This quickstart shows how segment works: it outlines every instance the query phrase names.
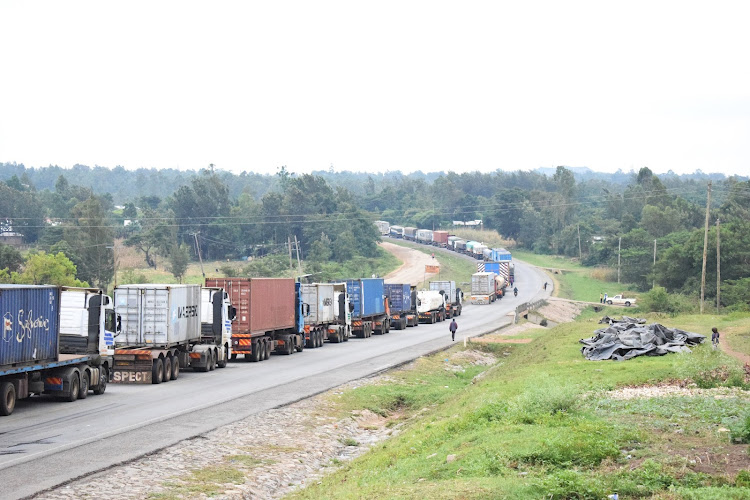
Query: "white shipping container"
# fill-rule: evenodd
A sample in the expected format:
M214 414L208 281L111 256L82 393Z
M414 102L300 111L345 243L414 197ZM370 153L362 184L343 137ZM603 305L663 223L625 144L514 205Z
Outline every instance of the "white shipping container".
M494 281L496 274L491 272L480 272L472 275L471 286L471 296L480 295L489 295L495 292Z
M447 298L447 302L452 303L457 302L456 293L456 281L438 280L440 281L431 281L429 284L430 290L437 291L439 292L441 290L445 291Z
M146 284L120 285L115 290L115 311L121 318L121 333L115 339L118 346L138 346L142 345L166 347L198 341L201 337L201 287L196 285Z
M315 283L313 284L301 284L302 302L309 305L309 309L308 314L304 316L305 325L317 325L333 323L336 319L334 306L335 302L334 291L334 284Z

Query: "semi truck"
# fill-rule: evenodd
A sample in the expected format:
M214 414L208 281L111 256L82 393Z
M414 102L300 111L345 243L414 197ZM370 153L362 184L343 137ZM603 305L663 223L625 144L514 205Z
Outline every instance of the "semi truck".
M495 302L498 298L502 296L503 278L492 272L477 272L472 275L471 282L471 300L472 304L489 304Z
M375 220L375 224L380 232L381 235L389 235L390 231L390 223L386 221L379 220Z
M415 227L404 227L403 230L403 239L410 241L416 241L416 236L417 228Z
M433 233L433 239L432 244L442 248L446 248L448 243L449 234L447 231L435 230Z
M351 313L349 309L349 301L345 283L310 283L312 284L300 284L305 337L305 347L313 348L322 346L325 339L334 343L347 342L351 334Z
M444 321L446 317L446 297L444 292L429 290L421 290L417 292L417 309L419 321L425 323L434 323Z
M416 303L416 289L408 284L384 284L384 291L387 298L390 309L390 323L391 327L397 330L402 330L410 326L418 326L418 318L414 306Z
M236 310L236 318L233 323L231 335L232 360L241 354L246 361L257 362L269 359L272 352L291 356L296 351L301 352L305 346L304 321L302 311L301 284L296 282L291 278L206 278L206 286L223 288L227 292L229 299Z
M477 272L492 272L503 278L501 285L501 289L504 289L510 281L512 263L507 261L502 262L477 262Z
M383 278L369 278L367 279L357 279L345 280L352 313L352 333L360 338L367 338L374 334L384 334L390 331L390 321L389 312L386 307L386 303Z
M105 393L112 367L113 339L116 322L111 298L96 289L27 285L5 285L0 285L0 312L3 316L2 342L0 342L0 416L12 415L18 399L24 399L36 394L44 394L70 402L87 397L90 390L97 394Z
M231 321L236 311L231 305L227 293L219 287L208 287L204 290L198 285L156 284L131 284L115 286L114 301L120 327L115 338L115 343L113 383L156 384L178 379L181 368L190 367L197 371L209 371L225 367L231 353Z
M450 318L461 315L463 298L463 294L460 288L457 288L455 281L439 280L429 282L429 289L434 291L443 292L446 297L445 305L446 317Z
M396 225L392 225L391 227L390 225L389 231L390 237L395 238L402 239L404 236L404 228L401 226Z
M433 231L425 229L417 229L415 237L416 241L421 244L432 245L433 241Z

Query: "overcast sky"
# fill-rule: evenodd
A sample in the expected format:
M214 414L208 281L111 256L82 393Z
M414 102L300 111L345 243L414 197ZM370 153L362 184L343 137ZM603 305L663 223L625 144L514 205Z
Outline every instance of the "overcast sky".
M563 165L609 172L649 167L656 172L718 172L747 175L750 170L750 2L582 1L340 1L175 1L79 2L2 0L0 7L0 162L18 162L27 166L74 165L199 169L211 163L224 170L275 173L281 165L296 173L325 169L360 171L482 171L530 169Z

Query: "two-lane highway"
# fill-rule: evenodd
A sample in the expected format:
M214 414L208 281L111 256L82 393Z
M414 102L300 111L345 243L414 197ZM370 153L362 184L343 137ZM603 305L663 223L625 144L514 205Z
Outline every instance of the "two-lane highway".
M146 454L270 408L286 405L358 378L366 377L451 345L447 322L411 328L365 339L351 339L348 343L332 344L288 356L274 355L268 361L253 363L236 360L223 369L205 373L183 370L178 380L158 385L110 385L105 394L70 403L58 402L46 397L36 397L20 401L13 415L0 419L0 482L3 486L2 498L21 498L73 479ZM491 305L466 305L460 318L458 342L466 335L478 335L495 329L509 321L508 315L518 304L545 295L541 284L548 279L539 270L516 262L516 272L519 297L508 296Z

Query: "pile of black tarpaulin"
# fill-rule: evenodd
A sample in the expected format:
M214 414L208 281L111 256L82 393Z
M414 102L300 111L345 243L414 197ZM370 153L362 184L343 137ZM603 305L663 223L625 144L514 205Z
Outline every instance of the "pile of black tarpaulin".
M688 346L692 346L702 343L706 337L702 335L678 329L671 329L657 323L645 325L645 319L624 316L619 321L609 317L602 318L599 323L608 323L608 327L594 331L595 335L588 339L579 340L585 346L580 350L587 360L627 360L641 355L656 356L662 355L672 352L690 352Z

